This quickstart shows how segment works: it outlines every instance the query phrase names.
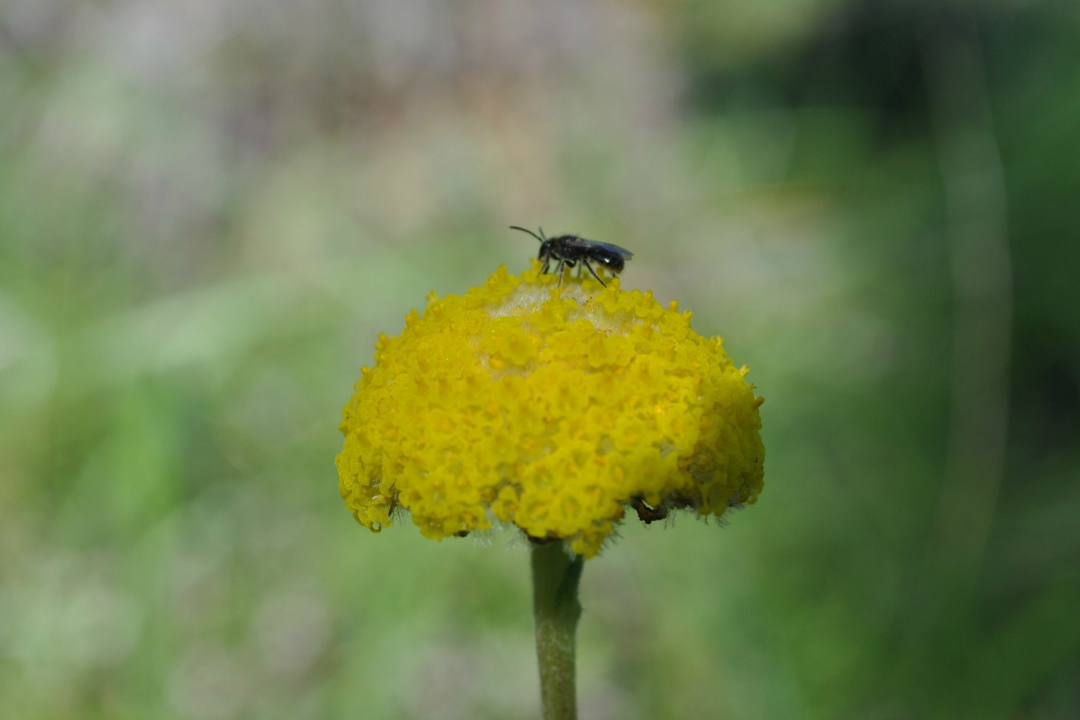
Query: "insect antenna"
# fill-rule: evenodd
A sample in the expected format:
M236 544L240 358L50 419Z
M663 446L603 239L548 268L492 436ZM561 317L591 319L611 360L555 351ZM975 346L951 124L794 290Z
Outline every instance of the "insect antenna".
M509 226L510 229L515 229L527 233L531 235L535 238L542 243L545 242L545 239L534 232L525 228L517 226Z

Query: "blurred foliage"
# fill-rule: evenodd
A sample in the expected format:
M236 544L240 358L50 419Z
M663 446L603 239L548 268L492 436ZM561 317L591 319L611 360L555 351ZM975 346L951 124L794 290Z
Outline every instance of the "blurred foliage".
M666 528L626 525L621 540L585 568L579 681L583 718L1066 718L1080 706L1080 304L1080 149L1080 14L1072 4L1035 0L920 2L837 0L596 4L350 0L337 2L5 0L0 10L0 710L2 718L529 718L537 709L525 550L508 535L434 544L404 523L373 537L340 507L333 464L340 411L379 331L396 332L427 291L461 292L502 262L520 268L536 250L503 228L512 223L576 232L635 250L623 282L692 307L699 332L719 334L765 396L766 492L723 530L686 520Z

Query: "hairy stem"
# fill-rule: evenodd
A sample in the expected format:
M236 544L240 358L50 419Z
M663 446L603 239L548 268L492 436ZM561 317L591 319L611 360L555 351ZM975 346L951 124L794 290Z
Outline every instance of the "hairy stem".
M531 561L534 592L534 613L543 720L576 720L575 639L577 623L582 611L578 599L578 590L583 564L582 556L568 554L562 542L532 543Z

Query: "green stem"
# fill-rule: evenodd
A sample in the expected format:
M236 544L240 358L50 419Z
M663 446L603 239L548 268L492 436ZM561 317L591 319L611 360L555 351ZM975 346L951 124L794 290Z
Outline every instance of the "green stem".
M576 626L581 613L581 607L578 601L578 588L583 565L583 556L568 554L562 542L534 543L531 560L534 591L534 613L543 720L576 720L575 647Z

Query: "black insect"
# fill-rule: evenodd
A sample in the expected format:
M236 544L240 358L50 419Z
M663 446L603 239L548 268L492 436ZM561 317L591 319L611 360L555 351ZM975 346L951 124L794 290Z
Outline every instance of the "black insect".
M616 275L624 269L625 261L633 258L633 253L621 247L612 244L589 240L578 236L569 234L547 239L541 227L539 235L526 228L515 226L509 228L528 233L541 242L538 258L543 261L542 272L547 273L552 261L557 263L555 270L561 284L563 266L572 268L579 262L605 287L604 281L598 276L591 263L596 262Z

